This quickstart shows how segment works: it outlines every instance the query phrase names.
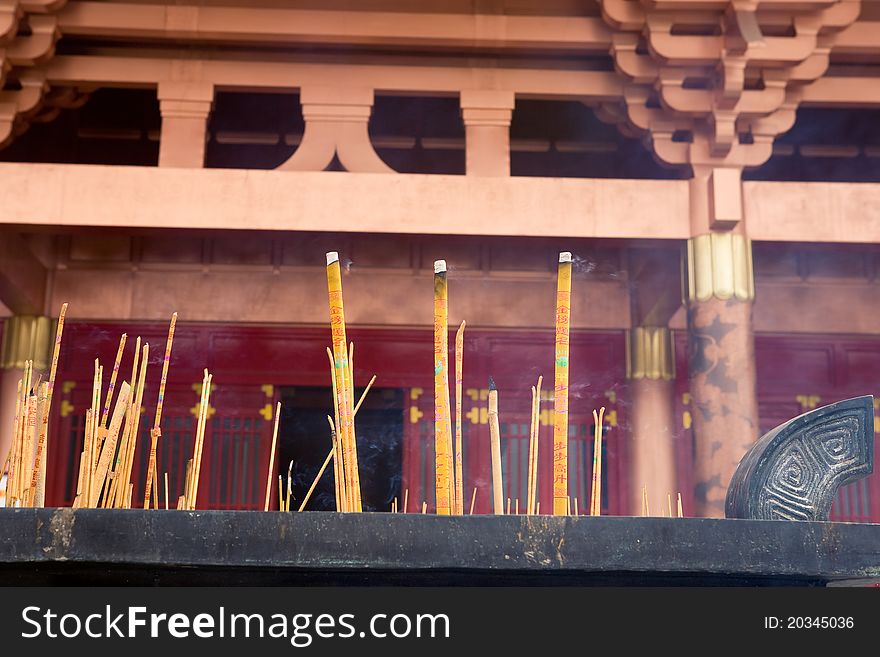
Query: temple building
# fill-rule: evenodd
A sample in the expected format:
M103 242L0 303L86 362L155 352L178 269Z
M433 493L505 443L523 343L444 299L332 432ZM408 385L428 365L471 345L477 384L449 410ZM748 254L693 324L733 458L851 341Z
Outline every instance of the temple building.
M538 472L541 508L552 508L554 317L558 253L573 252L568 485L582 512L589 507L594 408L605 406L602 513L640 516L646 491L651 515L667 514L680 492L685 516L723 516L727 483L744 452L763 432L807 410L843 398L880 393L880 4L865 0L0 0L0 374L0 459L9 450L18 382L25 359L46 371L59 308L68 303L48 452L47 505L71 505L96 357L109 370L123 332L129 338L119 380L130 372L135 337L151 344L149 382L158 383L169 317L179 314L162 420L159 473L168 472L173 500L182 492L186 457L191 453L203 368L213 373L199 507L262 509L275 403L283 403L276 468L294 479L294 498L301 499L331 446L326 417L333 412L326 348L330 343L325 252L339 251L357 391L377 377L358 415L358 445L364 510L384 510L407 497L409 511L434 508L433 262L448 261L450 346L464 319L464 488L479 514L492 510L487 398L490 376L498 385L505 496L524 504L532 385L544 375ZM836 520L880 522L880 476L842 487L831 515ZM333 508L333 480L330 472L321 480L310 509ZM135 490L145 484L148 448L136 457ZM153 400L141 419L148 446Z

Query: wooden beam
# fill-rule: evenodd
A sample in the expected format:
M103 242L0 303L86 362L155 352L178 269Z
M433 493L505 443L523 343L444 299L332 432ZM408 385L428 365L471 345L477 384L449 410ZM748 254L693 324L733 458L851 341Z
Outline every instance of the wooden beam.
M19 234L5 230L0 235L0 301L15 314L38 315L44 313L44 298L47 280L47 270L33 254L25 241Z
M68 2L58 15L58 24L63 34L82 36L119 36L143 39L182 39L200 42L233 41L239 43L304 44L378 46L414 46L460 48L501 48L606 53L611 44L611 32L600 16L569 15L541 16L484 13L450 10L440 4L417 11L374 11L353 9L345 11L279 8L204 6L199 3L146 4L93 2Z

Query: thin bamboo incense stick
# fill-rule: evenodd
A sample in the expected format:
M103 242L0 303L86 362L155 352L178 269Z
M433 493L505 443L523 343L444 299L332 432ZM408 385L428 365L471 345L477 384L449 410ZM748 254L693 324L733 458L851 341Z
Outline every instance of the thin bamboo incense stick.
M572 261L571 252L561 252L559 257L556 304L555 331L555 381L553 467L553 515L563 515L566 511L568 492L568 400L569 348Z
M455 473L451 467L452 457L448 439L448 434L450 418L448 398L448 291L446 273L446 261L437 259L434 264L434 314L433 318L434 336L434 391L435 413L434 426L436 511L437 515L451 515L453 501L450 495L450 482Z
M422 514L426 514L427 512L427 502L425 501L423 501L422 508Z
M490 376L488 387L488 422L490 434L490 440L494 513L498 515L503 514L503 494L502 471L500 440L500 431L498 413L498 393L494 381Z
M601 457L598 443L599 423L598 413L594 408L592 412L593 421L594 439L592 449L592 472L590 505L589 514L595 515L597 487L596 483L598 472L598 461Z
M287 491L285 505L285 511L288 512L290 511L290 505L292 494L292 474L293 460L290 460L288 469L287 478Z
M345 482L346 510L361 511L357 450L348 382L350 373L348 359L340 264L338 252L328 252L326 256L327 264L328 295L330 310L331 335L334 361L334 369L337 380L337 404L339 408L339 417L337 423L338 439L342 444Z
M673 517L672 510L672 508L671 493L667 493L667 503L668 517Z
M373 375L370 381L362 393L355 407L354 406L353 416L356 416L359 409L364 401L367 394L371 388L377 377Z
M518 515L519 515L519 498L516 498L515 501L515 514Z
M506 515L510 515L511 511L511 499L509 496L507 499L506 511Z
M329 463L335 452L336 434L335 430L331 430L331 436L332 446L323 464L307 492L301 504L298 509L299 513L303 511L311 496L313 491L323 475Z
M540 502L539 500L536 504L536 515L540 515Z
M164 474L165 494L165 510L169 510L169 484L168 473L166 470Z
M682 502L681 493L677 493L677 509L678 517L681 518L683 517L683 513Z
M472 494L472 498L470 506L469 515L473 515L474 511L475 502L477 491L477 487L475 487Z
M455 451L454 459L455 469L455 514L463 515L463 449L462 408L463 364L463 345L466 323L463 319L456 334L455 345Z
M342 437L337 431L337 438L335 442L334 475L336 502L336 512L344 512L348 510L347 500L345 467L344 458L344 446L342 442ZM332 351L327 347L327 352L330 363L330 371L334 406L335 426L328 416L332 431L336 432L336 427L341 427L340 421L336 370Z
M178 313L174 312L171 317L164 355L157 400L156 410L153 427L151 431L151 440L144 499L144 509L149 508L150 493L155 490L158 467L156 460L158 441L161 436L161 418L164 400L165 390L170 362L174 333ZM153 506L159 506L156 502Z
M130 392L130 386L124 380L120 387L113 413L107 433L107 438L104 442L96 471L95 481L92 491L92 499L97 506L106 479L111 462L115 454L118 442L118 436L128 405L128 400Z
M408 511L408 488L406 488L404 493L403 508L403 513L407 513Z
M597 463L598 474L596 480L596 484L595 515L600 517L601 513L602 485L602 471L603 467L602 450L604 427L604 419L605 407L600 407L598 415L598 423L596 429L598 447L597 454Z
M278 498L279 500L279 511L284 513L284 500L283 477L280 473L278 476L278 482L279 494Z
M395 496L392 503L392 512L396 513L397 511L397 497Z
M194 455L193 481L192 490L192 496L190 500L191 509L195 509L199 485L201 465L204 443L205 428L208 412L212 380L213 376L205 369L206 382L203 386L203 390L202 394L203 398L201 415L199 420L198 443L198 448Z
M578 498L579 497L575 496L573 501L574 511L574 515L577 516L579 515L578 506Z
M266 485L266 489L264 511L268 513L270 500L271 484L273 476L275 455L276 449L281 407L281 402L279 401L276 406L272 441L270 455Z
M102 426L106 426L108 422L112 399L116 381L122 358L124 352L124 348L127 338L127 334L123 333L120 338L119 346L112 371L101 419Z

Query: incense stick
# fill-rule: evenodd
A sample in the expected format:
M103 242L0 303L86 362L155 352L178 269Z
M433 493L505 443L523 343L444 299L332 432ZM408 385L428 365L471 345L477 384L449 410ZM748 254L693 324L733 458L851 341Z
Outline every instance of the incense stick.
M335 443L334 472L335 481L336 509L337 512L343 512L348 510L344 456L344 448L342 444L342 436L337 433L337 439ZM330 349L326 349L330 363L330 369L332 390L334 403L334 408L335 424L331 421L331 430L335 432L337 427L341 427L339 413L337 378L333 355Z
M561 252L559 256L557 283L555 329L555 387L553 461L553 515L565 515L568 496L568 399L569 345L572 261L571 252Z
M304 509L309 499L317 484L323 475L329 463L335 452L335 445L337 441L336 433L331 421L331 448L323 464L307 492L298 510L301 513Z
M339 256L337 252L328 252L326 256L327 266L328 296L330 311L331 336L334 361L334 375L337 380L337 395L338 417L337 423L338 439L343 447L343 473L345 478L346 510L355 511L361 510L356 443L349 389L349 369Z
M166 470L164 474L165 492L165 510L169 510L169 484L168 473Z
M673 517L672 512L672 508L671 493L667 493L667 501L668 517Z
M464 331L467 323L463 319L456 334L455 345L455 446L454 462L455 466L455 513L463 516L463 443L462 410L463 364L463 355Z
M407 513L408 511L408 488L406 488L405 491L404 496L403 509L403 513Z
M477 491L477 487L475 487L473 491L470 507L469 515L473 515L474 512L475 502Z
M285 504L285 511L288 512L290 511L290 505L292 494L292 474L293 460L290 460L288 469L287 480L287 492Z
M279 401L276 406L275 418L268 470L266 485L265 501L264 506L264 511L268 512L269 508L270 498L271 484L273 476L274 466L274 461L276 449L279 424L281 408L281 402Z
M370 381L362 393L360 397L356 406L354 407L353 416L356 416L359 409L364 401L367 394L371 388L377 377L373 375Z
M45 502L45 464L47 460L48 444L48 428L62 338L65 319L68 303L64 302L61 308L58 320L51 364L47 392L42 415L40 422L40 427L34 459L34 472L37 476L35 481L32 477L31 485L34 490L35 506L43 507Z
M434 393L435 415L434 423L436 512L439 515L448 515L452 512L451 479L454 475L451 465L452 456L448 438L450 416L448 382L448 291L445 260L437 260L434 264L434 277L433 281L434 297L434 315L433 319L434 335Z
M148 508L151 490L156 495L155 490L158 467L156 460L158 441L161 436L161 418L163 407L165 391L171 355L175 327L178 315L175 311L171 317L164 355L157 400L156 410L153 427L150 433L151 441L144 500L144 509ZM154 499L154 507L158 506L157 499Z
M492 476L494 513L498 515L503 514L503 493L500 439L500 431L498 413L498 393L494 381L490 376L488 387L488 420L490 435L490 441Z
M101 419L101 425L106 426L108 421L112 398L115 387L116 380L124 351L124 347L127 339L127 334L123 333L120 338L119 345L113 367Z
M680 518L684 517L683 515L682 500L681 493L677 493L677 507L678 517Z

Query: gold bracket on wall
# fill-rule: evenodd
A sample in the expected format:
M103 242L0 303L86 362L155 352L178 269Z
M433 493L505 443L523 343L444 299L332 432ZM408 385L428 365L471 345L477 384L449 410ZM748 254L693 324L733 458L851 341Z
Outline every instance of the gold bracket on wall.
M741 235L728 233L709 233L691 238L687 243L687 261L686 265L687 279L687 301L692 303L708 300L712 298L723 300L734 298L743 301L753 301L755 297L751 242Z
M51 318L43 316L13 316L5 320L4 325L2 343L0 350L0 369L20 369L24 367L25 361L30 360L34 361L34 368L38 370L44 370L49 367L49 363L53 336L55 331L55 322Z
M675 377L674 356L674 351L672 339L672 332L666 327L636 327L628 332L626 343L627 379L671 380Z

